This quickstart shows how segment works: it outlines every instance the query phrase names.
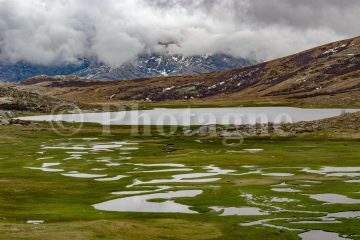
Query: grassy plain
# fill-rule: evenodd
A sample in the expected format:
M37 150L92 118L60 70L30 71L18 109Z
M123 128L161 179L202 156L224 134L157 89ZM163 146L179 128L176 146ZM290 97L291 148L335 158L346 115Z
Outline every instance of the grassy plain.
M319 169L324 166L339 167L360 167L360 141L352 140L328 140L326 136L320 134L294 138L253 138L232 146L224 145L222 138L190 137L184 136L180 133L170 136L162 136L155 133L152 137L140 136L132 136L130 127L113 127L110 135L102 135L100 126L88 124L76 135L71 137L63 137L52 132L47 123L34 126L0 126L0 239L215 239L299 239L297 235L301 232L311 229L317 229L336 232L343 235L352 235L352 239L360 239L359 219L341 219L341 223L313 224L293 224L284 219L290 218L296 221L303 219L314 219L325 215L314 212L325 212L360 211L360 204L325 204L310 198L308 194L341 194L350 198L359 199L360 184L348 183L344 180L355 179L348 177L327 177L323 175L301 172L301 168ZM110 192L130 190L126 187L135 180L146 181L157 179L171 179L173 174L184 174L175 172L161 172L145 173L141 171L158 171L158 167L138 167L137 173L117 181L99 182L92 179L84 179L61 176L61 173L45 172L29 169L24 167L41 167L41 163L62 163L59 167L68 172L73 171L96 173L93 169L104 167L104 163L95 161L102 158L115 160L125 156L132 158L124 162L135 164L183 164L197 172L204 172L203 168L212 165L225 169L234 170L236 174L221 175L221 180L209 183L169 183L173 190L203 190L202 194L192 198L175 198L176 202L189 206L199 214L109 212L97 210L91 205L120 197ZM65 161L69 154L63 149L44 150L44 146L50 146L70 142L74 145L88 144L82 138L95 138L98 143L126 141L139 142L139 149L123 156L118 150L87 155L79 160ZM222 213L210 210L213 206L229 207L260 206L261 210L272 212L266 216L218 216ZM277 226L304 229L297 231L291 231L259 225L246 227L239 224L268 218L281 218L271 223ZM125 164L117 167L107 168L101 172L111 176L122 174L126 175L134 170L134 166ZM286 177L266 176L260 174L240 175L248 172L247 165L253 166L265 173L289 173L294 175ZM273 186L284 182L301 193L281 193L272 191ZM294 199L294 202L271 203L266 206L260 205L274 197ZM257 206L248 202L244 194L255 195ZM27 220L45 220L44 224L37 225L27 224ZM247 152L243 149L264 149L256 153ZM273 207L291 210L276 212ZM140 186L135 190L147 190L146 186ZM316 184L305 184L304 181L316 181ZM166 151L168 146L177 151Z

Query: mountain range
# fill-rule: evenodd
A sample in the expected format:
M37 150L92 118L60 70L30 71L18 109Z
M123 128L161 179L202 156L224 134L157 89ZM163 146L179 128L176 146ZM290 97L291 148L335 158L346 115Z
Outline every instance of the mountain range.
M31 79L15 87L29 91L36 91L43 94L48 94L65 100L92 103L98 103L123 101L162 102L166 103L175 102L189 104L223 104L262 103L297 104L309 106L360 106L360 37L335 42L321 46L286 57L241 68L209 73L187 76L179 76L159 77L126 81L112 81L108 82L96 81L90 81L79 78L69 78L63 77L59 78L41 77Z
M78 76L86 79L103 80L128 80L153 77L164 76L190 75L224 70L252 65L256 61L240 58L236 58L229 55L221 54L189 56L173 55L145 54L147 55L141 55L134 61L115 67L87 59L78 60L80 63L55 66L47 66L33 65L25 62L21 62L14 64L0 64L0 81L5 82L19 82L38 75L56 76L61 75L67 76L68 75Z

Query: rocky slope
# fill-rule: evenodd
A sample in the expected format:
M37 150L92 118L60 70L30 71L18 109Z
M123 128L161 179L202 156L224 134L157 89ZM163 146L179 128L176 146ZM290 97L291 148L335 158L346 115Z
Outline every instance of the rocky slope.
M70 111L76 109L76 107L73 103L66 101L59 100L55 98L38 94L33 92L19 90L12 87L6 86L0 86L0 110L2 114L2 118L5 122L7 116L6 111L17 111L40 112L50 112L54 110L61 111L66 110Z
M251 65L256 62L240 58L236 58L223 54L219 54L199 56L192 56L186 57L178 55L161 55L153 54L151 55L140 55L135 61L116 67L111 67L105 64L92 61L87 59L79 60L79 64L73 64L57 66L38 66L29 64L22 62L12 65L0 65L0 81L8 81L10 82L21 81L34 76L41 75L55 76L58 75L72 75L81 77L86 79L107 80L128 80L140 78L144 78L162 76L189 75L201 73L206 73L216 71L221 71L227 69L237 68Z
M335 131L342 131L354 133L358 133L360 137L360 112L356 112L358 113L352 113L344 114L344 115L332 118L326 119L310 122L303 122L292 125L292 127L298 130L298 132L305 132L307 131L312 132L326 129L328 130L332 129Z

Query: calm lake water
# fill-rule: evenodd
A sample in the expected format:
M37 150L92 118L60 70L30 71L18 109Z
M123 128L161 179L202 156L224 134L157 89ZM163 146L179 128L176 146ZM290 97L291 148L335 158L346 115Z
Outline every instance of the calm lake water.
M171 109L159 108L151 110L115 112L93 113L84 113L74 114L56 115L34 116L17 118L21 120L42 121L88 122L89 123L98 123L104 125L179 125L187 126L190 125L207 125L218 124L222 125L233 124L239 125L244 124L253 124L260 123L265 124L270 122L277 123L292 123L302 121L310 121L328 118L338 116L345 113L351 113L360 111L360 109L306 109L287 107L242 107L240 108L201 108Z

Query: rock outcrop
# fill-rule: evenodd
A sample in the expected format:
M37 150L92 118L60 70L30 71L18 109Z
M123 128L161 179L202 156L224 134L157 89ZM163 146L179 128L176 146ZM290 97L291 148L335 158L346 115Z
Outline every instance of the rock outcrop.
M9 125L11 122L11 118L15 115L12 112L8 111L0 111L0 126L3 125Z
M40 112L50 112L54 110L61 111L66 110L70 111L76 109L76 105L70 102L64 101L51 97L42 95L32 92L19 90L11 87L0 87L0 110L7 111L17 111Z

